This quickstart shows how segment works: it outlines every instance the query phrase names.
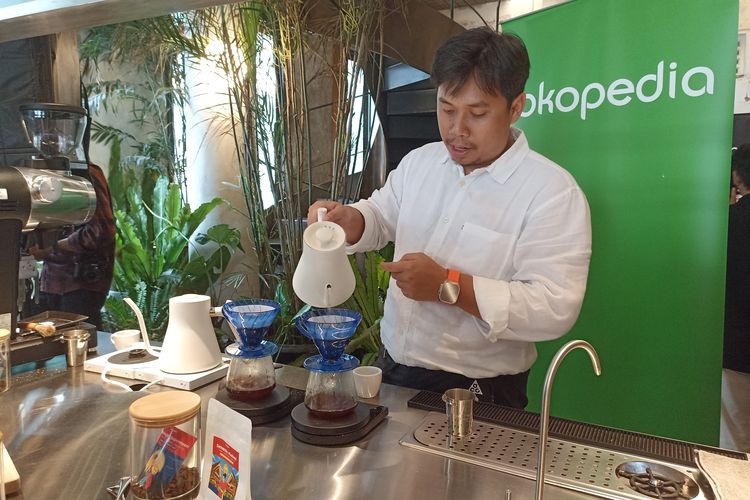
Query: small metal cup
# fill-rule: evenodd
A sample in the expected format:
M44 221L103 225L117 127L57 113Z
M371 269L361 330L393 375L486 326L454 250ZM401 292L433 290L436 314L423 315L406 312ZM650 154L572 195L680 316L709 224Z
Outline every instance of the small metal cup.
M66 344L66 358L67 366L71 367L82 366L86 359L88 344L88 340L90 336L88 331L80 329L75 329L73 330L65 331L60 340Z
M450 437L461 438L470 435L472 430L474 402L478 401L477 395L466 389L456 389L448 389L443 395L442 399L446 404L446 411L448 422L448 433Z

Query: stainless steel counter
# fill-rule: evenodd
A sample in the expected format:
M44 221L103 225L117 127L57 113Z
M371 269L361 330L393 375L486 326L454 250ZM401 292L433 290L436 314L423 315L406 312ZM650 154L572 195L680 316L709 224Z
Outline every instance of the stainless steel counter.
M399 444L399 439L416 428L427 412L407 408L407 401L417 391L383 384L379 398L366 401L389 407L389 417L365 439L349 446L327 448L304 444L291 437L289 417L271 424L254 427L251 487L253 499L305 499L324 500L347 499L470 499L505 498L506 489L511 489L513 500L534 498L534 482L500 472L408 448ZM34 372L16 376L12 389L0 396L0 429L6 437L6 445L21 476L22 494L14 498L29 500L61 499L66 500L107 499L105 487L116 483L118 478L128 473L128 406L145 393L128 393L102 384L97 375L77 368ZM277 370L278 384L304 389L308 372L300 368L284 367ZM546 498L564 500L592 497L548 485ZM196 390L205 402L217 392L218 382Z

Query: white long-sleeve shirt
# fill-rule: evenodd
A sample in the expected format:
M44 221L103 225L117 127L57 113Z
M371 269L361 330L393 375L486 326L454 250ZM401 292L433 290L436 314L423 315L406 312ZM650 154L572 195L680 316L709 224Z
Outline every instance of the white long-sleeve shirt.
M537 356L534 342L555 339L567 333L578 318L585 291L591 251L590 213L585 196L569 172L530 149L524 134L519 129L511 129L516 142L492 164L465 175L462 167L452 160L442 142L428 144L409 153L389 176L385 186L366 199L352 205L364 215L365 227L361 240L347 249L352 253L381 248L390 241L395 241L395 261L407 253L424 252L440 265L472 276L480 319L451 304L406 299L392 278L389 286L381 328L381 338L392 359L402 364L459 373L474 379L522 372L530 368Z

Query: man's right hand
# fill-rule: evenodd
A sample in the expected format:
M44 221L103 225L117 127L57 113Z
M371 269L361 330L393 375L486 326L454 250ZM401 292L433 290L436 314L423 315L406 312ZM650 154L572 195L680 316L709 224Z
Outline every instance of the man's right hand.
M315 202L311 205L308 211L308 225L318 222L317 215L317 210L324 207L327 211L324 220L338 224L345 232L347 244L351 245L357 243L362 236L365 226L364 216L356 209L350 206L342 205L341 203L329 200L323 200Z
M51 248L45 248L43 249L35 245L28 249L28 253L33 256L35 260L40 261L44 260L51 254L52 250Z

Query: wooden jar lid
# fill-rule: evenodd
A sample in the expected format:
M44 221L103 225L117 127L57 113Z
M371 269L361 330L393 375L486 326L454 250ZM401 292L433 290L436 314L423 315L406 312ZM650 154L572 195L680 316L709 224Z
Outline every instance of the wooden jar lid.
M151 394L137 400L130 405L129 412L132 419L141 427L154 428L178 425L191 419L200 411L201 399L197 394L185 391L170 391Z

